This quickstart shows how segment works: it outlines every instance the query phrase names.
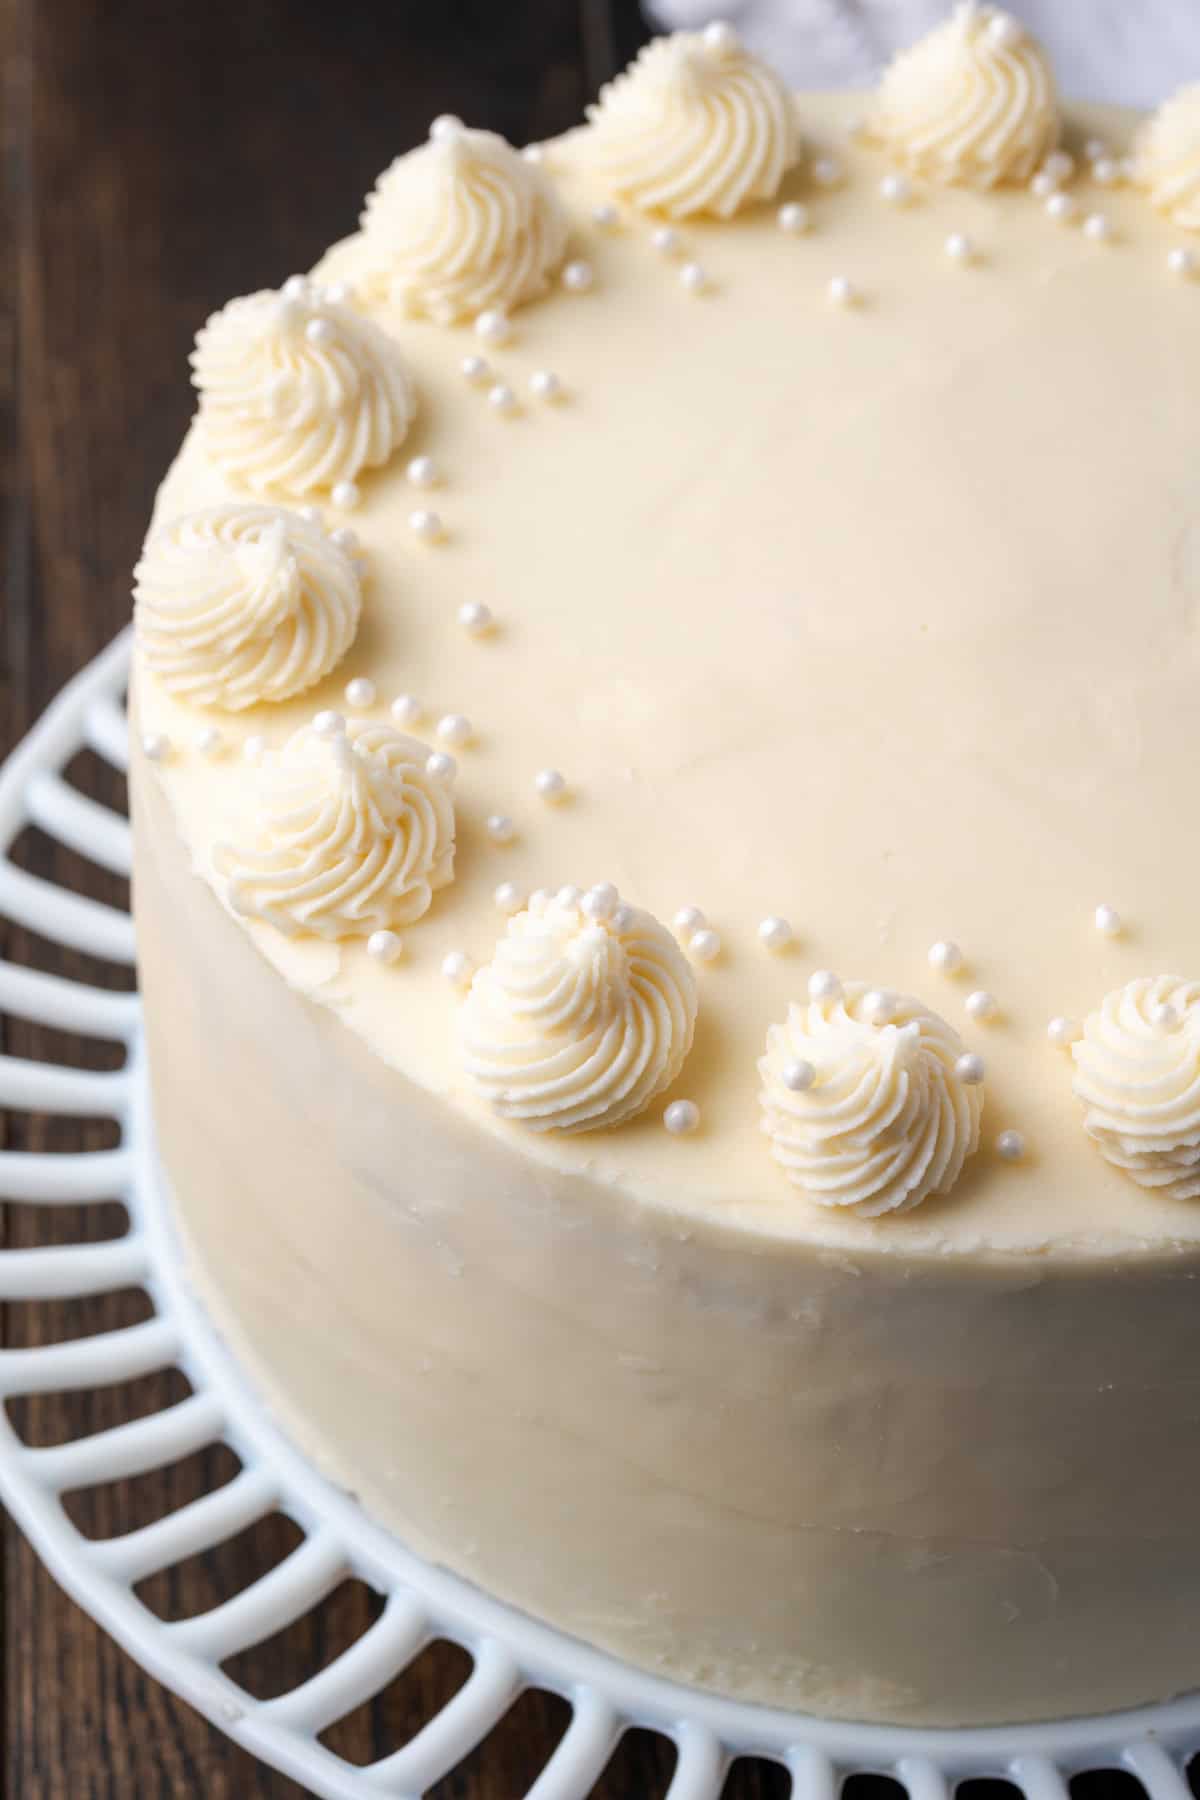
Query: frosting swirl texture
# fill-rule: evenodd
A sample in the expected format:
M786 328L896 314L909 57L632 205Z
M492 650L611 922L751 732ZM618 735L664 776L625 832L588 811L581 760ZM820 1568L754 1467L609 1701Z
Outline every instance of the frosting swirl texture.
M235 711L263 702L280 702L316 684L338 664L354 640L362 608L360 579L352 557L315 524L290 511L263 505L224 503L181 516L152 531L135 570L135 631L144 662L171 692L192 703Z
M427 771L427 747L380 723L351 722L345 730L322 736L312 726L301 728L261 770L257 824L248 841L217 848L216 868L228 878L228 899L236 912L268 922L287 935L309 934L328 939L361 936L411 923L428 911L433 893L453 880L455 812L446 782Z
M727 219L749 201L770 199L801 150L791 95L777 73L743 47L728 26L716 26L697 33L682 32L650 42L625 72L605 87L588 113L591 127L577 139L585 155L613 192L640 208L679 217L705 213Z
M1110 1163L1126 1172L1140 1185L1180 1199L1200 1198L1200 983L1164 976L1137 979L1107 995L1098 1010L1087 1017L1082 1038L1071 1047L1076 1065L1074 1091L1085 1107L1084 1127Z
M413 387L395 343L377 326L297 277L281 292L263 291L231 301L200 329L192 355L193 381L200 394L199 429L210 454L227 474L260 491L273 489L297 495L353 480L362 469L384 464L404 438L415 407Z
M500 1115L539 1131L577 1132L614 1127L634 1117L675 1079L691 1046L698 1004L695 977L672 935L648 913L616 902L604 916L595 915L569 890L553 898L537 897L510 922L489 963L477 972L459 1013L458 1034L464 1066L476 1086Z
M760 1061L762 1122L774 1156L794 1185L820 1205L851 1208L866 1218L913 1209L931 1195L949 1193L978 1144L983 1089L963 1081L954 1067L964 1048L954 1028L910 996L891 996L886 1024L877 1022L869 1007L872 992L865 983L852 982L826 996L790 1006L786 1021L770 1027L765 1055ZM802 1069L804 1086L793 1073Z
M509 311L541 294L566 253L567 220L555 191L543 172L493 132L466 129L456 120L439 121L428 143L394 160L366 200L361 222L372 287L408 311L446 324L491 309Z
M936 183L986 189L1003 182L1026 182L1057 141L1059 126L1056 90L1051 66L1043 49L1012 17L999 9L965 0L946 21L894 59L881 80L869 122L870 135L912 174Z
M1189 231L1200 231L1200 82L1187 85L1171 96L1142 128L1135 145L1134 178L1146 190L1153 206L1178 226Z

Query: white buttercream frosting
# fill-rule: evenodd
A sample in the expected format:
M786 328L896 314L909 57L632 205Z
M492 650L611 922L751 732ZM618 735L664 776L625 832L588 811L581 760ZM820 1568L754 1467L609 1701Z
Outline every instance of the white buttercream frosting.
M455 816L448 783L427 769L428 748L383 724L352 721L345 729L322 733L306 725L260 767L253 827L241 842L219 846L214 861L227 880L230 904L241 914L267 921L287 935L308 934L326 938L363 937L413 922L428 910L433 893L453 879Z
M489 963L477 972L459 1013L459 1042L465 1068L498 1113L540 1131L578 1132L616 1126L634 1117L676 1078L692 1043L698 1002L695 976L671 933L644 911L618 904L600 913L569 891L553 898L538 896L511 920Z
M1002 182L1026 182L1058 140L1059 120L1055 82L1049 61L1040 44L1007 13L967 0L942 24L894 59L882 78L868 123L870 135L912 174L936 183L988 188Z
M748 202L773 198L786 171L800 156L800 140L791 96L778 74L743 47L728 27L680 33L648 43L627 70L602 90L598 102L589 109L590 128L577 139L587 159L613 192L638 207L677 217L706 213L727 219Z
M428 143L394 160L368 196L361 222L372 286L406 310L447 324L491 309L507 312L542 294L566 252L568 221L551 183L542 170L494 133L465 128L457 121L440 121Z
M235 299L210 318L198 334L192 358L193 380L200 393L199 430L209 453L226 474L256 489L300 494L354 480L361 470L385 463L404 438L414 410L414 389L396 344L379 326L299 279L282 292L263 291Z
M789 1008L787 1019L769 1029L766 1053L759 1063L763 1125L775 1156L791 1182L809 1198L829 1207L849 1207L868 1217L913 1209L930 1195L949 1193L979 1141L982 1086L962 1080L955 1066L963 1051L962 1041L950 1025L910 996L889 995L881 1006L879 992L860 982L849 982Z
M1184 1200L1200 1197L1200 984L1167 975L1136 979L1106 996L1099 1009L1086 1019L1082 1037L1071 1046L1076 1065L1074 1091L1085 1107L1085 1128L1109 1162L1127 1172L1139 1184Z
M315 685L339 663L355 638L362 606L359 576L353 557L316 524L291 511L264 505L227 502L173 518L151 532L135 571L135 626L139 651L145 662L171 692L192 703L235 711L260 703L282 701Z
M1188 231L1200 231L1200 81L1181 88L1165 102L1139 133L1134 160L1135 179L1147 192L1152 204L1175 224Z

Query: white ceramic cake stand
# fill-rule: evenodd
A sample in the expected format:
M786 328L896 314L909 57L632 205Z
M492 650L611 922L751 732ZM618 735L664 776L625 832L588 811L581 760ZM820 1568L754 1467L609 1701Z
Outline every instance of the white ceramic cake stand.
M0 1351L0 1399L100 1386L179 1366L193 1385L191 1397L152 1416L51 1448L28 1448L0 1414L0 1495L61 1585L149 1671L254 1754L330 1800L419 1795L483 1741L526 1686L555 1691L571 1705L572 1721L526 1800L584 1800L624 1730L641 1725L671 1736L679 1751L668 1800L717 1800L730 1762L739 1755L767 1756L788 1768L799 1800L830 1800L849 1773L891 1773L915 1800L936 1800L966 1776L1006 1776L1032 1800L1066 1800L1066 1778L1080 1770L1119 1766L1139 1778L1154 1800L1186 1800L1185 1762L1200 1746L1200 1696L1104 1718L1000 1729L926 1731L850 1725L727 1702L637 1672L515 1612L414 1556L311 1468L262 1410L184 1283L154 1162L136 999L0 962L0 1010L54 1027L125 1044L125 1068L104 1074L0 1057L0 1107L118 1120L119 1148L75 1155L0 1152L0 1200L80 1205L123 1199L131 1224L117 1242L0 1251L0 1301L88 1296L139 1284L152 1296L154 1317L135 1327L42 1348ZM126 635L70 684L0 771L0 915L55 941L128 966L135 956L129 915L28 875L7 858L17 834L32 823L95 863L125 875L130 867L127 820L79 794L61 771L86 746L120 769L126 762ZM385 1596L384 1611L367 1633L320 1673L285 1695L260 1703L220 1672L221 1661L303 1617L347 1576L357 1576ZM318 1742L318 1733L388 1685L434 1637L467 1649L474 1671L453 1699L404 1747L365 1769L354 1768ZM275 1510L296 1520L305 1541L275 1570L210 1613L167 1624L135 1597L134 1584L245 1529ZM85 1540L63 1510L63 1493L160 1468L219 1440L230 1444L244 1465L236 1479L145 1528L112 1540Z

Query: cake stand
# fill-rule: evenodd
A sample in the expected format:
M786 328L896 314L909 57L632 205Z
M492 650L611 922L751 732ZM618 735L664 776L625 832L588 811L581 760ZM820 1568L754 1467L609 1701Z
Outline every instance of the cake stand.
M185 1283L155 1163L136 996L97 989L0 962L0 1010L126 1047L124 1068L102 1074L0 1057L0 1107L117 1119L121 1138L115 1150L67 1155L0 1151L0 1200L80 1205L123 1199L130 1228L117 1242L0 1251L0 1300L60 1299L144 1286L155 1316L135 1327L42 1348L0 1351L0 1400L121 1382L176 1366L191 1380L192 1396L149 1417L50 1448L27 1447L0 1413L0 1495L60 1584L144 1667L247 1749L328 1800L419 1796L487 1738L524 1688L548 1689L567 1700L572 1721L525 1800L585 1800L624 1730L640 1725L672 1737L679 1753L668 1800L718 1800L730 1762L740 1756L767 1757L786 1767L799 1800L829 1800L850 1773L890 1773L914 1800L935 1800L968 1776L1003 1776L1032 1800L1065 1800L1067 1778L1083 1769L1120 1768L1136 1777L1154 1800L1187 1800L1186 1762L1200 1746L1200 1696L1107 1717L1001 1729L921 1730L847 1724L730 1702L647 1676L529 1619L416 1557L301 1458L258 1404ZM85 746L119 769L127 762L123 698L131 647L126 634L67 687L0 771L0 915L64 945L129 966L135 954L129 915L30 875L8 860L16 836L31 823L105 869L129 873L128 821L72 788L62 771ZM220 1671L222 1661L303 1617L348 1576L358 1576L385 1597L375 1625L323 1670L283 1696L259 1702ZM360 1770L319 1743L317 1735L389 1684L433 1638L448 1638L469 1652L474 1669L460 1691L400 1750ZM132 1591L144 1578L222 1542L275 1510L294 1519L304 1538L281 1565L214 1610L172 1624L159 1620ZM219 1440L231 1445L244 1465L236 1479L128 1536L94 1542L76 1531L61 1503L65 1492L158 1469Z

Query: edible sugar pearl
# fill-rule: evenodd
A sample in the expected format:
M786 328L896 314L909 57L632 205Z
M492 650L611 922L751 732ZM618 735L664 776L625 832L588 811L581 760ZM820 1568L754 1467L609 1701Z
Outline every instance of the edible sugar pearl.
M661 254L668 257L677 255L681 249L681 240L679 232L671 226L657 227L652 233L651 242L654 248Z
M970 238L964 234L956 232L947 236L944 247L945 254L950 260L960 265L965 265L974 259L974 247Z
M343 281L325 285L321 292L322 298L326 303L334 305L342 305L352 302L354 298L354 291L350 284Z
M994 47L1001 50L1013 48L1020 43L1024 35L1024 28L1021 22L1008 13L999 12L992 17L988 25L988 37Z
M595 275L593 265L588 261L580 259L569 262L562 271L562 283L569 292L580 293L588 291L594 285Z
M789 234L797 235L807 231L810 221L809 209L803 204L798 202L790 202L781 206L777 213L777 222L780 229Z
M1060 1014L1050 1020L1047 1027L1047 1038L1055 1048L1065 1048L1078 1041L1082 1034L1082 1028L1078 1021Z
M518 886L509 880L497 886L493 894L494 904L500 911L510 916L521 910L524 905L524 895Z
M143 735L142 742L143 753L148 760L154 763L164 762L170 754L171 746L169 738L164 733L149 732Z
M1057 150L1047 156L1043 164L1043 170L1061 183L1071 179L1075 169L1074 159L1067 151Z
M437 512L426 509L417 509L409 515L408 524L412 533L423 541L432 543L438 541L443 535L444 528L442 518Z
M421 718L423 709L419 700L411 694L402 694L394 699L390 709L393 720L398 724L403 726L415 724Z
M830 188L835 186L842 180L842 167L836 158L827 155L816 158L811 165L811 177L821 187Z
M998 1004L994 996L986 990L976 990L967 997L965 1007L969 1016L978 1021L986 1021L994 1018L998 1010Z
M704 292L708 286L708 276L703 266L696 262L689 262L682 267L679 276L680 283L686 291L696 294Z
M912 184L905 175L895 172L891 172L883 176L879 184L879 192L881 197L890 204L901 206L906 205L912 198L913 193Z
M377 930L368 937L366 946L367 954L375 960L387 964L394 962L402 951L402 941L399 935L389 930Z
M1113 235L1112 225L1106 215L1099 213L1093 213L1086 218L1083 225L1084 235L1093 242L1110 242Z
M705 915L699 907L692 905L688 905L679 909L674 916L673 924L677 932L686 935L704 927L707 922Z
M470 719L464 715L452 713L443 716L438 722L436 729L438 737L444 742L456 747L461 747L470 741L473 735L473 729Z
M781 1072L781 1078L784 1086L791 1092L803 1092L812 1087L817 1073L812 1063L802 1059L796 1059L785 1064Z
M575 884L564 884L557 892L554 898L557 905L566 909L577 906L581 897L581 890Z
M827 293L830 303L841 308L848 308L857 304L859 297L857 289L847 277L840 275L831 278L828 284Z
M1030 187L1035 197L1045 200L1055 194L1059 185L1055 178L1044 168L1034 175L1030 183Z
M589 918L598 920L607 919L611 916L619 902L619 894L616 886L608 881L594 886L584 894L581 904L582 909Z
M489 403L494 411L504 416L512 416L517 410L517 401L515 393L508 385L501 383L495 385L490 389L488 397Z
M324 318L318 317L309 320L305 327L305 337L311 343L318 345L331 343L335 335L332 323Z
M411 459L406 468L406 476L411 485L422 488L430 488L439 484L440 472L433 458L427 454Z
M620 902L615 908L609 921L613 930L619 933L628 930L633 923L634 911L632 907L624 902Z
M348 704L354 709L366 709L374 706L377 696L376 684L370 678L359 677L350 681L345 687L345 697Z
M446 954L441 963L441 970L443 977L454 985L463 986L470 980L474 969L472 959L459 949Z
M879 1024L887 1023L894 1017L897 1007L896 997L887 990L870 990L864 997L862 1003L863 1012L872 1023Z
M1009 1129L1001 1133L996 1140L996 1152L1005 1161L1017 1161L1024 1155L1026 1146L1024 1136L1018 1131Z
M772 915L763 919L758 926L758 936L761 943L768 949L774 951L780 951L792 942L793 931L789 921L780 916Z
M242 753L245 760L253 764L259 762L266 753L267 745L265 737L255 734L245 740L242 747Z
M435 117L430 126L429 133L430 138L436 141L446 141L454 138L464 130L463 121L456 115L446 113Z
M1194 252L1189 247L1177 246L1168 251L1166 261L1169 272L1177 276L1190 277L1196 272L1197 260Z
M842 990L840 980L831 970L818 970L809 978L808 991L811 999L818 1001L840 997Z
M593 207L591 216L594 223L602 229L611 229L616 226L619 221L618 208L610 203L602 203Z
M1153 1005L1149 1010L1149 1016L1151 1024L1161 1030L1171 1030L1179 1023L1179 1015L1175 1007L1171 1003L1161 1002Z
M536 144L531 144L524 147L521 152L522 157L529 163L539 165L544 161L545 155L544 145Z
M946 974L952 974L961 969L963 962L963 954L958 944L950 940L939 940L932 945L927 953L930 966Z
M344 733L346 723L342 714L330 709L317 712L312 722L312 727L315 733L323 737L333 737Z
M289 277L284 283L281 290L283 296L287 299L293 301L302 301L307 299L309 282L305 276L297 274Z
M356 533L350 528L345 526L339 526L329 533L330 541L345 553L352 556L359 551L359 540Z
M1122 921L1120 915L1111 905L1101 904L1096 909L1094 916L1094 921L1097 931L1106 936L1113 937L1119 934L1122 928Z
M491 380L492 372L490 366L483 357L474 354L463 357L460 366L461 372L468 381L475 385L483 385Z
M197 751L202 755L211 758L217 756L223 748L223 738L219 729L212 724L201 729L196 738L195 742Z
M699 961L706 963L716 960L721 950L721 940L719 934L710 927L703 927L692 934L688 942L688 948L692 956Z
M331 492L331 499L334 506L341 510L353 510L359 505L361 496L358 486L353 481L341 481L334 486Z
M1092 167L1092 176L1099 185L1106 186L1112 186L1117 184L1120 178L1120 168L1117 162L1110 157L1102 156L1094 160Z
M696 1104L689 1100L677 1100L668 1105L663 1114L663 1122L667 1131L673 1135L687 1135L696 1131L700 1122L700 1112Z
M565 777L557 769L547 768L538 772L534 779L535 790L542 799L552 802L564 797L566 789Z
M319 526L323 525L322 516L319 508L311 504L305 504L297 509L298 515L307 522Z
M1073 195L1057 191L1047 199L1045 209L1048 216L1056 222L1065 224L1073 221L1078 212L1078 202Z
M737 48L738 40L735 30L727 21L715 21L704 27L703 38L706 48L718 53L727 53Z
M504 814L493 814L488 816L485 827L488 836L494 843L506 845L512 842L515 836L515 825L511 817Z
M427 757L425 767L428 774L433 778L448 782L452 781L457 773L457 764L454 758L445 752L435 751Z
M530 388L536 397L545 401L552 401L561 397L563 391L561 381L557 374L549 370L537 370L530 376Z
M976 1053L968 1052L958 1057L955 1064L955 1072L959 1080L965 1085L978 1085L984 1081L986 1071L983 1058Z
M497 309L488 309L478 315L475 321L475 333L485 342L495 345L506 344L512 337L512 324L507 314Z
M462 604L458 611L459 623L468 634L474 637L484 636L493 628L494 620L491 610L483 602L470 601Z

